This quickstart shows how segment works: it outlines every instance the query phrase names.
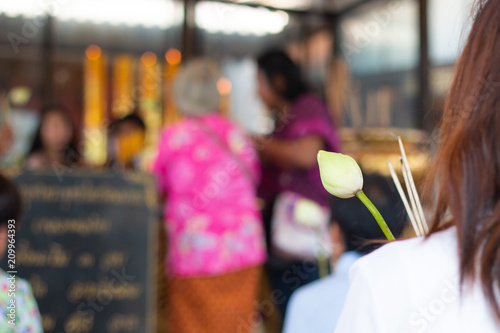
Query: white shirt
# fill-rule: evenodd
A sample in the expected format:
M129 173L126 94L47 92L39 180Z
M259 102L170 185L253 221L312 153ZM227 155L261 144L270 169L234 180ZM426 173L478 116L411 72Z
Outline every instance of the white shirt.
M284 324L283 333L332 333L339 317L349 288L349 270L352 265L361 255L355 252L345 252L338 260L334 271L331 275L298 288L292 295L288 305Z
M459 271L456 229L452 228L432 235L428 240L418 238L390 243L357 261L350 270L350 289L335 333L423 333L461 333L496 333L500 332L500 327L483 293L479 283L464 288L461 296L459 289Z

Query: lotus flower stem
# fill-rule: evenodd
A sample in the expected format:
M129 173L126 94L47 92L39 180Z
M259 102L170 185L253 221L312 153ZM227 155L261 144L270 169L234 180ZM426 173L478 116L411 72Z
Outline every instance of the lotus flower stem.
M320 279L329 275L329 268L328 264L329 254L325 249L324 245L321 241L322 239L322 235L323 231L318 228L317 227L316 234L316 235L318 243L318 252L317 257Z
M377 222L379 225L382 231L388 240L395 240L395 238L382 216L375 206L369 199L362 190L361 190L356 193L356 197L365 205L374 217Z
M318 261L319 274L320 278L321 278L325 277L329 275L328 262L328 258L322 254L320 255L319 255L317 259Z

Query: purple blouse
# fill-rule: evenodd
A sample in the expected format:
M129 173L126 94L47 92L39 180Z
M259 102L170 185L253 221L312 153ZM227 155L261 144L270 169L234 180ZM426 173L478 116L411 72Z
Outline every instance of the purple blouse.
M324 149L329 151L338 152L340 148L340 140L326 106L322 101L312 94L305 94L298 97L291 106L288 116L277 120L275 129L270 138L274 138L282 140L292 140L310 136L318 136L323 138L325 146ZM309 169L303 170L296 169L286 170L282 169L277 166L268 163L263 165L262 180L259 190L259 195L266 203L270 203L280 192L289 190L304 196L323 205L328 205L330 195L323 187L321 181L317 163Z

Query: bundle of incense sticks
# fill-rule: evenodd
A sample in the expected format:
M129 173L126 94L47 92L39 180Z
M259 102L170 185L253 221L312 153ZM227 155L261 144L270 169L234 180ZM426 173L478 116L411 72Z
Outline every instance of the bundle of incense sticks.
M408 162L401 138L398 136L398 141L401 153L401 157L400 159L402 172L408 195L409 201L407 198L396 173L390 161L387 161L391 175L408 215L413 228L417 236L421 236L428 233L428 226L423 211L410 168Z

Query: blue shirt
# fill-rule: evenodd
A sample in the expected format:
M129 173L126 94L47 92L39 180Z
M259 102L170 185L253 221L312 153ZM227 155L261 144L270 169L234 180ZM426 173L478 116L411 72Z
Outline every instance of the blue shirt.
M306 285L297 289L291 296L285 318L283 333L332 333L335 328L343 306L349 287L349 270L351 266L361 255L356 252L345 252L339 259L333 273L329 276Z

